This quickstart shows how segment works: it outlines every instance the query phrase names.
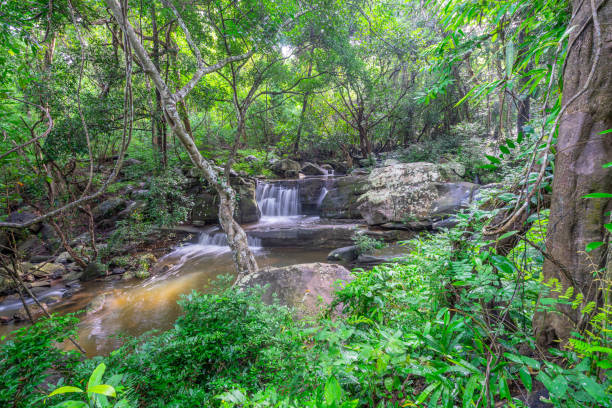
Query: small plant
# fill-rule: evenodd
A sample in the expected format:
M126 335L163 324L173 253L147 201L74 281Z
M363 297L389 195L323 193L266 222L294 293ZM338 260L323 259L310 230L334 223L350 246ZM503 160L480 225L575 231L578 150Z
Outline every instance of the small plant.
M75 386L61 386L50 393L46 398L69 393L81 394L87 402L80 400L67 400L53 406L55 408L85 408L89 407L94 408L124 408L132 406L127 399L124 398L116 402L109 401L108 397L117 399L117 390L123 390L119 385L123 377L122 375L114 375L108 380L108 384L102 384L102 378L107 366L101 362L94 370L88 380L87 385L85 390Z
M362 254L370 252L377 249L381 249L386 247L386 243L383 241L369 236L364 234L355 234L352 238L353 242L357 247L359 253Z

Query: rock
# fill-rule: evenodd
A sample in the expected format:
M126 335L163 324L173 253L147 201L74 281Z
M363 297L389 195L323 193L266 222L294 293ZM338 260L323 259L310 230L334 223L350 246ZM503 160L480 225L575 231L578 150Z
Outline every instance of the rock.
M104 308L104 306L106 298L106 294L101 294L94 297L91 302L87 305L85 310L87 315L93 314L98 312Z
M358 250L357 246L353 245L336 249L330 252L327 257L327 260L338 261L351 262L358 258L359 254L359 250Z
M241 224L257 222L261 217L261 213L256 200L256 183L252 180L241 179L240 182L233 186L237 195L236 213L233 215L237 222Z
M150 195L150 191L147 189L138 189L133 191L132 191L130 195L132 199L137 200L144 200Z
M66 251L64 251L58 255L55 261L57 263L66 264L74 262L74 260L70 254Z
M12 317L8 316L0 316L0 324L5 325L9 324L13 319Z
M256 201L255 192L256 187L254 181L246 179L241 178L232 180L232 186L235 190L237 195L237 201L235 219L239 224L256 222L261 218L261 213ZM216 192L210 191L204 191L197 196L195 200L195 204L191 212L191 224L200 226L208 224L218 223L219 200Z
M356 263L360 265L369 266L377 265L384 263L393 262L399 258L399 256L395 255L384 256L365 254L361 254L357 259Z
M460 181L466 175L466 170L465 166L459 163L450 161L452 162L449 162L438 164L438 169L443 178L444 179L450 181Z
M325 187L326 181L324 178L311 178L306 178L298 181L300 206L301 210L300 213L307 215L319 215L320 213L319 202L323 188Z
M6 277L2 276L0 276L0 294L8 294L12 292L14 287L14 282L10 279Z
M287 158L278 160L273 163L271 168L273 172L279 176L289 178L293 178L298 177L301 167L299 163L293 160Z
M314 314L319 311L320 299L326 304L330 304L333 298L333 294L338 280L348 282L353 279L351 273L341 265L320 263L309 263L271 269L261 269L255 273L242 278L236 283L240 287L268 286L263 295L263 300L268 303L273 302L273 295L277 296L279 303L295 307L300 315Z
M361 176L370 174L370 170L369 169L361 168L357 168L351 171L351 175L357 176Z
M395 159L387 159L383 162L383 166L386 166L397 165L401 163L399 160Z
M29 222L39 217L31 211L31 207L25 207L12 212L7 216L6 221L7 222L22 224ZM39 232L42 227L42 223L37 223L27 227L31 232L35 233Z
M102 202L93 209L94 220L99 221L103 219L109 218L115 215L127 207L127 201L118 197L114 197Z
M124 274L126 271L126 269L124 268L119 267L112 269L111 274L116 275Z
M428 221L411 221L404 223L389 223L381 224L380 227L387 229L396 230L415 231L419 231L431 229L432 223Z
M451 217L435 222L432 225L432 229L437 230L445 229L449 229L454 227L460 222L454 217Z
M258 161L257 157L253 155L249 155L244 158L244 160L247 162L254 162Z
M307 161L301 169L301 172L306 175L326 175L328 174L326 170L319 166L313 163L308 162Z
M326 174L333 174L334 172L334 168L329 164L325 164L321 165L321 168L325 170L326 172Z
M28 262L21 262L18 267L20 276L21 275L26 275L31 271L34 266L32 263Z
M107 271L107 266L99 262L94 261L89 263L85 269L81 278L82 281L89 281L101 277L105 275Z
M54 304L60 302L63 298L63 296L56 295L52 295L45 298L46 303L49 304Z
M71 289L64 291L61 298L67 299L72 297L76 291L77 290Z
M35 255L30 258L30 262L35 264L44 262L48 261L53 257L50 255Z
M51 282L49 281L40 280L33 282L28 285L32 288L38 288L47 287L47 288L51 286Z
M15 322L19 322L26 321L28 318L26 313L24 309L22 307L23 312L19 312L15 313L12 317Z
M368 178L368 191L359 198L359 211L369 225L378 225L388 223L401 223L426 221L454 213L470 203L478 186L470 183L447 183L437 164L419 162L388 166L374 169Z
M31 268L30 273L36 277L39 278L54 275L60 275L64 273L65 269L64 265L56 263L47 263L39 265L35 265Z
M38 253L46 251L45 242L37 236L33 235L28 238L22 242L18 246L18 252L24 255L25 258L31 257Z
M131 271L128 271L122 275L121 278L123 280L127 280L134 279L135 277L135 273Z
M321 216L327 218L337 218L352 219L361 218L361 213L358 209L359 205L358 201L359 197L367 191L367 177L352 175L335 179L333 185L329 190L322 202L320 208Z
M141 200L136 200L138 201L129 201L126 206L126 208L118 213L117 216L118 219L125 219L132 218L133 215L140 210L143 210L146 206L146 202Z
M138 165L143 163L142 161L132 158L125 158L123 162L123 167L128 167L134 165Z

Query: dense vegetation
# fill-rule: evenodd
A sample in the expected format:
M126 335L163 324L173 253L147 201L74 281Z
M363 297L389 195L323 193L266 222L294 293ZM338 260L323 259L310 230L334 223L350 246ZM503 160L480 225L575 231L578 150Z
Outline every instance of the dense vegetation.
M318 315L297 319L290 307L262 302L261 288L241 289L222 284L210 294L195 292L179 301L183 312L171 330L130 338L109 355L87 358L63 346L77 340L78 316L46 316L0 343L0 406L129 407L360 407L465 407L612 406L611 360L612 206L612 50L612 3L589 1L345 1L253 0L237 1L0 0L0 284L33 296L18 267L25 259L24 240L47 233L34 227L42 222L52 230L54 255L66 251L83 270L104 274L109 266L134 266L147 276L152 257L129 257L137 248L162 246L169 242L159 231L186 221L194 203L186 191L192 175L219 197L219 222L226 233L237 273L245 276L258 270L243 230L235 220L236 192L231 176L268 178L279 159L328 163L340 173L374 168L388 156L399 162L458 162L464 169L463 180L493 184L456 217L457 225L404 242L406 256L401 261L353 271L356 279L336 292L333 304L322 307ZM142 191L141 206L111 225L96 213L99 203L130 191ZM365 236L354 238L360 252L369 252L382 244ZM20 217L24 207L33 217Z

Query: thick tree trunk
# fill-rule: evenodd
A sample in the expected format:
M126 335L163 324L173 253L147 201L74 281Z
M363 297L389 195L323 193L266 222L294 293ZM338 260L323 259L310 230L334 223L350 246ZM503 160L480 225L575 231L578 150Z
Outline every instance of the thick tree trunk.
M577 27L570 36L570 47L564 78L563 101L566 105L575 95L579 95L567 109L560 120L553 187L553 194L547 244L547 253L566 268L565 273L551 261L545 260L543 273L546 280L557 278L565 288L574 286L574 294L583 293L585 302L596 301L600 306L603 299L600 274L606 266L609 243L587 254L584 247L589 243L608 239L603 223L609 222L609 212L612 208L612 200L606 198L582 199L585 194L599 192L612 193L612 169L605 169L601 166L612 161L612 135L599 133L612 127L612 27L612 1L603 2L598 11L598 21L601 28L601 48L599 48L592 17L591 1L573 0L574 14L570 25ZM565 342L569 338L571 331L584 328L587 323L580 311L561 305L555 313L538 313L534 320L534 328L539 344L546 346L558 341ZM590 73L597 52L601 52L599 61L589 82ZM586 22L586 29L579 30ZM580 92L587 85L586 92Z

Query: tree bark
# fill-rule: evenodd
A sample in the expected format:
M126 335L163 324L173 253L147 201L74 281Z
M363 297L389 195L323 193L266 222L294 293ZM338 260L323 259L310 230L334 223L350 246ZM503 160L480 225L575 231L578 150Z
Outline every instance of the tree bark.
M609 212L612 208L612 200L606 198L584 199L584 195L597 192L612 193L612 169L605 169L601 166L612 161L612 134L599 134L612 126L612 24L612 2L608 1L599 6L597 19L593 18L592 6L596 0L586 1L572 0L573 16L570 25L578 27L571 33L565 71L563 77L563 106L568 105L560 120L553 186L553 194L547 242L547 252L557 263L547 259L544 264L543 273L546 281L552 278L559 280L565 288L574 286L574 294L583 293L585 302L596 301L600 307L603 300L601 274L606 267L609 242L588 254L584 250L588 243L598 241L605 242L609 238L604 225L609 219ZM570 307L559 305L556 312L538 312L534 319L534 329L539 344L544 346L566 342L572 331L584 329L588 322L584 315ZM566 268L565 274L558 264ZM594 65L599 53L599 62ZM579 30L585 24L585 30ZM600 29L601 36L596 35Z
M166 121L173 132L184 146L192 162L202 173L210 185L215 188L220 197L219 212L219 220L221 226L227 235L227 240L232 252L235 267L239 275L257 272L257 264L253 254L248 245L246 233L233 218L235 206L235 193L231 186L226 181L201 154L186 129L176 106L196 85L203 76L221 68L230 62L246 58L252 54L252 52L242 55L229 57L213 65L205 66L198 49L193 43L189 32L175 10L173 9L183 30L187 40L196 56L198 61L198 69L188 84L175 93L171 92L163 78L144 48L132 26L125 16L123 11L117 0L105 0L114 18L125 33L133 49L145 72L151 79L161 96L163 111Z

